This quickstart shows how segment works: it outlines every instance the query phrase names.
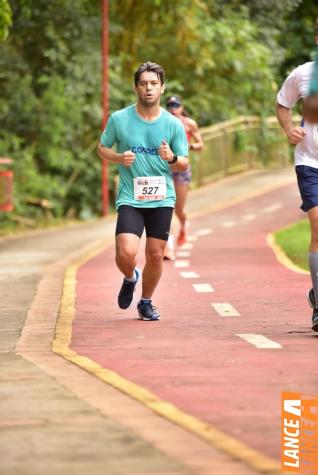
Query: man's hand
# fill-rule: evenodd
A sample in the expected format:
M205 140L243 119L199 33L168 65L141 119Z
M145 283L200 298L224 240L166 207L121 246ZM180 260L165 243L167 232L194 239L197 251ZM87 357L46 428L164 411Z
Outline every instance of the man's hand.
M287 135L288 139L291 144L295 145L301 142L304 138L306 134L303 128L298 126L296 127L294 127L287 131Z
M121 155L120 163L125 167L129 167L134 164L135 158L135 154L131 151L130 150L123 152Z
M168 144L165 140L162 140L162 142L159 148L159 154L162 160L169 161L171 161L172 160L174 155Z

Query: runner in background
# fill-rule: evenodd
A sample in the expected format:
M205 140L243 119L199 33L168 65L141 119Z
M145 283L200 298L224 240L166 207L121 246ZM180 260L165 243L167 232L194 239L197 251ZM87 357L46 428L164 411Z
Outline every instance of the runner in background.
M175 213L180 223L180 227L177 239L178 246L182 246L186 241L186 236L188 224L187 217L185 210L186 201L192 174L190 164L186 171L173 171L173 177L176 194L176 198ZM166 101L166 106L169 112L180 120L184 126L189 146L189 150L196 151L201 151L203 147L203 140L198 127L197 123L186 114L181 100L179 96L169 96ZM172 232L169 237L165 253L164 258L170 260L174 260L174 237Z
M295 165L299 190L302 200L301 209L308 214L311 230L311 240L308 257L312 283L312 287L308 292L307 298L310 305L313 309L312 320L312 329L318 332L318 124L318 118L316 98L318 91L318 67L317 60L304 63L296 68L289 74L278 93L276 104L277 117L290 143L296 146L294 151ZM304 102L304 116L300 125L294 125L292 119L292 109L301 98ZM315 40L318 47L318 19L316 19L316 33Z

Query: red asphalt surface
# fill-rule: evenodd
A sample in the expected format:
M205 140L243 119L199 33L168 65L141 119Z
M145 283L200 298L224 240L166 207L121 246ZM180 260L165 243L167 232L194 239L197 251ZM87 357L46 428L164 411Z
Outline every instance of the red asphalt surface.
M310 282L309 276L293 272L280 264L265 240L268 234L305 216L299 209L299 198L295 183L215 212L191 220L190 234L194 236L199 229L211 227L212 233L195 241L189 258L190 266L184 269L176 268L172 262L164 262L164 272L153 301L160 311L161 322L144 322L137 319L136 307L123 311L117 307L117 295L123 278L114 264L114 246L110 247L81 267L78 272L76 311L71 348L127 379L153 392L157 397L206 422L265 454L280 459L280 397L283 390L299 391L305 394L318 394L317 373L318 335L310 331L311 313L305 297ZM246 333L260 334L282 345L283 349L259 349L235 335ZM221 317L210 303L230 303L241 314L237 317ZM209 283L215 290L211 293L196 293L191 283ZM186 279L180 276L180 271L193 271L200 275L199 279ZM141 252L138 265L143 265L143 256ZM142 286L138 286L136 293L138 298ZM277 209L268 209L273 204Z

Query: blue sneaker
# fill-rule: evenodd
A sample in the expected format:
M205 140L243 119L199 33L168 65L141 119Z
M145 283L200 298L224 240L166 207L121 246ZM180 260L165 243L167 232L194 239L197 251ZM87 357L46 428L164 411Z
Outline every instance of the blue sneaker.
M160 316L156 310L156 307L152 305L151 300L147 300L149 301L140 301L137 305L137 309L139 314L139 318L146 321L151 321L160 320Z
M123 281L122 286L118 295L118 304L121 309L127 309L132 305L134 293L136 289L137 283L139 282L141 274L140 270L136 267L135 270L136 277L136 281L134 282L127 281L124 277Z

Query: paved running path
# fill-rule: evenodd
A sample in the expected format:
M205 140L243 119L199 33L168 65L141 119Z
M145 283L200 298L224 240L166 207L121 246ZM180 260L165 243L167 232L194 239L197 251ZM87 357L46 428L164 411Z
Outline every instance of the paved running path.
M122 313L116 306L116 296L122 279L113 262L113 217L76 226L38 232L0 239L0 306L1 320L0 343L0 439L1 475L88 475L244 475L277 472L277 465L248 450L247 445L273 457L277 456L277 433L278 397L281 389L299 389L305 393L315 388L316 373L313 365L316 340L308 329L308 309L302 297L308 282L307 276L297 275L279 266L264 241L265 234L260 222L269 230L299 217L295 178L292 170L260 170L229 178L192 192L188 205L192 215L192 235L199 236L188 256L189 268L176 268L173 263L165 263L165 273L155 298L162 315L161 322L139 322L134 309ZM282 344L282 350L259 350L235 334L258 332ZM221 317L210 303L229 303L240 313L240 317ZM196 293L193 283L207 284L213 287L214 293ZM102 367L110 368L140 386L130 385ZM188 427L172 423L170 415L180 414ZM84 264L82 259L97 248L105 250ZM179 272L195 271L200 277L185 279ZM61 326L65 308L69 323L76 316L73 326ZM262 195L264 188L281 188L276 194ZM127 385L129 396L115 388L118 383ZM145 401L145 406L134 399L138 390ZM267 200L264 212L257 210L262 200ZM275 277L279 291L274 294L272 282ZM77 293L74 307L72 289ZM198 432L204 432L206 438L198 437ZM282 186L293 181L292 188ZM260 195L249 203L251 195ZM74 280L77 268L78 288ZM160 399L175 405L160 403Z
M188 257L182 257L175 263L165 262L164 274L154 300L161 313L161 322L144 322L137 320L135 307L126 311L120 310L115 302L122 278L115 267L113 246L107 248L79 268L77 275L76 298L76 317L73 323L72 350L115 372L142 387L148 389L159 398L208 423L264 454L279 460L280 442L280 394L283 389L317 394L317 336L310 331L310 311L305 301L305 295L308 285L308 276L296 273L282 266L265 240L268 233L302 218L303 214L298 209L300 200L294 183L232 206L194 218L191 222L192 247ZM255 334L262 335L279 344L282 348L266 349L258 348L236 335ZM240 316L220 316L211 304L231 304ZM192 284L209 284L214 291L207 293L196 292ZM179 272L195 272L200 277L184 279ZM179 260L188 260L188 267L177 268ZM140 254L140 265L144 258Z

